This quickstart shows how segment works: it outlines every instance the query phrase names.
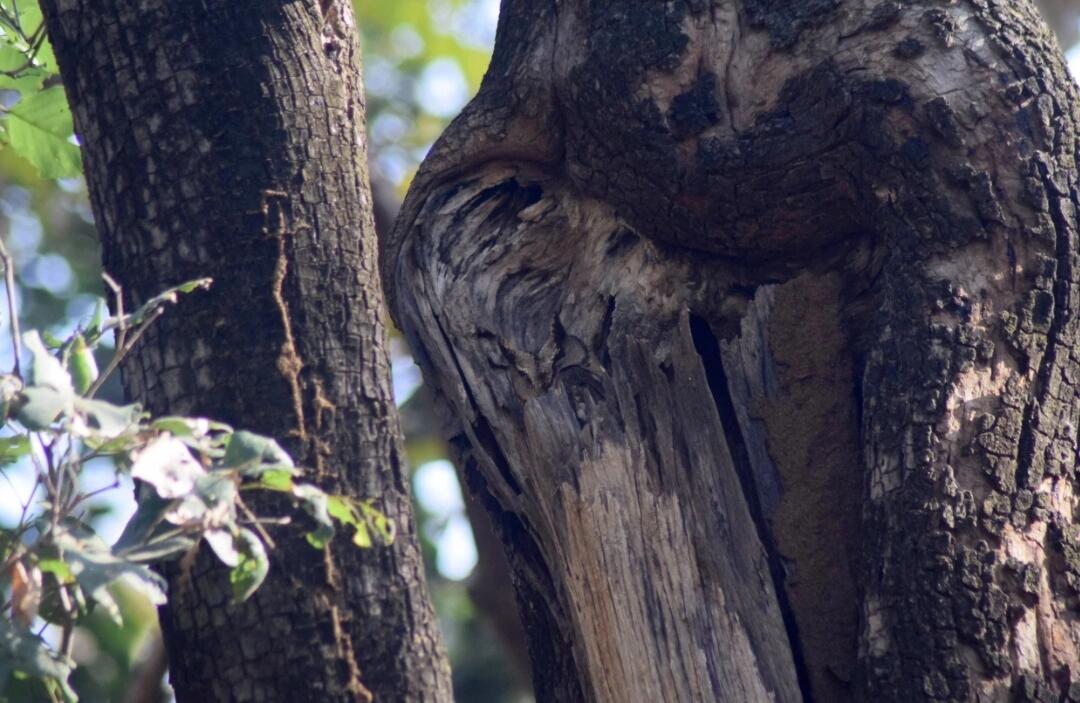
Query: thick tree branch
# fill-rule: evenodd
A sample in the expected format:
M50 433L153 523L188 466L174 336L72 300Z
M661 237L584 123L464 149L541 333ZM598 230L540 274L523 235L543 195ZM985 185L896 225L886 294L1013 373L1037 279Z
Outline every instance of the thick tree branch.
M392 395L367 172L359 52L350 4L333 0L207 0L203 2L47 0L43 4L83 149L87 181L104 252L104 265L136 303L172 283L210 275L216 282L211 291L182 305L152 328L122 368L127 393L156 414L204 415L277 437L328 491L374 499L400 529L392 547L358 551L343 534L325 553L311 549L295 526L278 531L269 579L249 602L234 607L227 578L210 557L197 559L192 578L170 567L170 604L160 613L178 701L448 701L451 694L448 668L428 596L412 518L406 470ZM285 506L263 505L273 515Z

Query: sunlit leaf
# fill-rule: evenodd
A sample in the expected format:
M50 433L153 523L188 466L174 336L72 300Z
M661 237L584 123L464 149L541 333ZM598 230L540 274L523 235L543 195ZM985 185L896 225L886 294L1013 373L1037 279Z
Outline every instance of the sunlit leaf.
M128 317L127 324L132 327L142 324L151 314L169 304L175 304L180 294L190 293L196 290L208 290L214 281L210 278L203 278L186 282L168 289L150 299Z
M206 532L203 536L221 562L230 567L238 567L241 561L241 550L240 538L235 538L231 531L220 529L214 529Z
M195 481L206 473L185 444L168 435L162 435L154 440L139 452L131 468L131 475L135 478L146 482L153 486L162 498L178 498L190 494L195 486Z
M28 379L28 385L49 388L60 393L69 394L73 392L73 388L70 376L60 361L48 351L42 341L40 334L35 330L31 330L23 334L23 343L31 354L32 364Z
M188 495L179 500L173 501L164 516L165 520L172 525L184 527L198 527L209 521L206 517L209 511L209 507L201 497L196 495Z
M86 393L99 376L99 370L92 350L86 343L84 337L80 334L76 334L71 345L69 360L69 366L72 382L77 393L82 394Z
M67 584L74 581L74 577L67 563L60 559L42 559L37 563L37 567L44 573L53 575L61 584Z
M284 469L274 469L263 472L259 477L257 481L249 486L279 492L293 492L295 485L292 478L298 473L294 470Z
M6 112L3 122L7 130L8 143L20 155L36 167L44 178L73 178L81 173L81 154L78 146L71 141L73 134L72 118L62 86L56 85L25 97Z
M151 428L161 431L168 432L177 437L201 437L212 431L225 432L231 431L230 427L221 423L213 422L203 418L191 418L167 416L154 419L150 424Z
M238 565L230 571L230 580L233 590L234 599L238 602L242 602L251 596L264 581L269 569L269 563L265 548L258 536L248 529L242 529L237 533L236 546L240 559Z
M35 36L44 22L39 3L23 0L18 3L18 13L23 34L28 37ZM52 49L46 36L34 58L36 63L49 73L56 74L58 70Z
M74 401L75 394L60 392L48 387L32 387L24 388L17 401L15 418L27 428L34 431L44 430L50 427L61 414L71 409Z
M294 487L293 495L300 500L303 508L315 521L317 525L316 529L306 535L308 542L313 546L320 549L326 546L335 534L334 524L328 511L328 497L323 491L312 485L302 484Z
M165 520L175 525L182 526L208 528L229 525L235 521L235 512L238 489L231 476L224 473L216 472L198 476L194 481L191 493L176 501L165 515Z
M12 90L24 95L31 94L40 90L47 73L41 69L28 64L28 58L25 53L11 46L0 46L0 90Z
M373 547L372 532L373 530L385 544L390 544L394 537L393 523L382 513L367 503L347 496L334 495L327 497L327 511L330 516L341 523L352 527L354 530L353 543L362 548Z

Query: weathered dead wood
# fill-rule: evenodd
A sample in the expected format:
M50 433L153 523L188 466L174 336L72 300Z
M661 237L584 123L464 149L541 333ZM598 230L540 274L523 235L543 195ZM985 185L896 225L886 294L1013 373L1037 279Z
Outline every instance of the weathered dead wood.
M438 144L415 182L382 258L395 310L432 385L456 418L470 486L485 499L508 549L533 650L540 700L641 701L1056 700L1080 689L1075 473L1078 413L1076 92L1054 43L1029 1L912 2L727 0L507 2L493 63L480 94Z

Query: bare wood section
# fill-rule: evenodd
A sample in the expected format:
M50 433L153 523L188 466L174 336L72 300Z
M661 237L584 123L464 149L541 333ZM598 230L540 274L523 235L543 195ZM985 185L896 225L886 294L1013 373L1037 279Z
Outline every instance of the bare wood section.
M531 633L540 695L546 700L1060 701L1080 690L1080 627L1074 609L1080 589L1076 486L1080 327L1077 323L1077 93L1054 42L1029 1L898 2L868 0L611 2L506 0L494 62L481 93L437 145L410 193L382 259L394 309L421 354L422 366L459 422L455 438L472 459L472 483L501 527Z

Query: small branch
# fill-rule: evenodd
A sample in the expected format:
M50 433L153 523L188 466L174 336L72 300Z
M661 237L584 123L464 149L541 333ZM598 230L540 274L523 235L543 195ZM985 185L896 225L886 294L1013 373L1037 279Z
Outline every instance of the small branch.
M14 365L13 374L21 378L20 367L20 349L21 335L16 307L16 287L14 271L14 261L5 243L0 237L0 261L4 268L4 282L7 299L14 358Z
M116 479L113 483L94 490L87 493L80 493L75 496L71 504L69 509L73 510L83 503L105 493L119 488L121 483Z
M20 78L28 70L34 68L34 62L39 51L44 42L45 37L44 24L29 38L25 38L29 46L29 50L26 55L26 61L16 69L2 70L0 74L8 77L14 79Z
M124 321L124 306L122 294L122 287L107 272L103 272L101 276L115 297L116 316L118 323L117 329L116 348L123 347L122 343L123 339L122 335L126 333L126 324Z
M257 517L246 505L241 498L237 494L237 504L263 540L266 545L271 549L275 549L276 545L274 541L262 525L260 520Z
M87 397L93 397L119 365L125 356L130 352L146 330L163 314L164 310L160 308L150 314L143 324L139 326L131 336L131 340L127 340L127 332L126 323L122 323L117 329L117 337L118 343L113 356L105 370L100 375L87 391ZM123 346L118 342L124 340Z

